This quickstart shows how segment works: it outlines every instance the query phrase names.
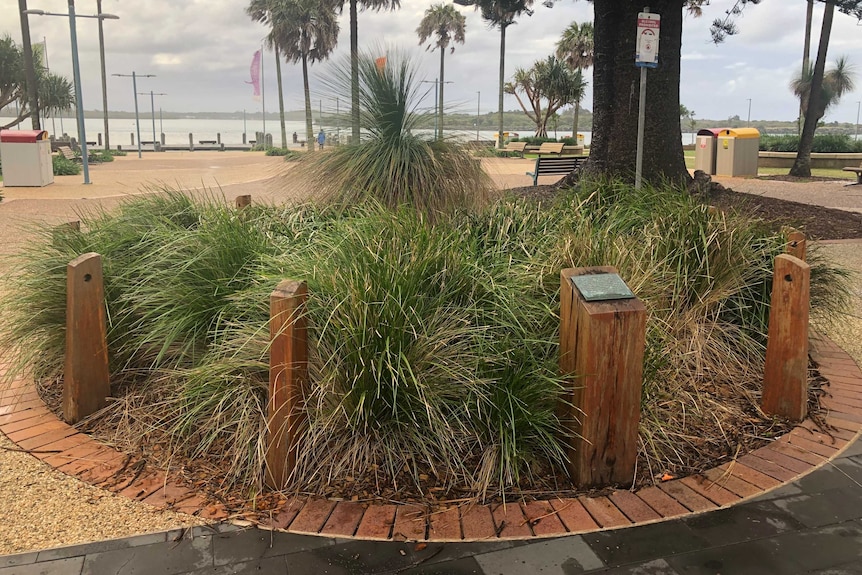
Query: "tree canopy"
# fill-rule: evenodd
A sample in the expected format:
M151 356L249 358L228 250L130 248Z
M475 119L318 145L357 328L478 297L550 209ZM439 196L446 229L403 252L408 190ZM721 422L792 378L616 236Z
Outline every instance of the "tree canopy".
M10 122L0 128L5 129L18 125L31 116L26 78L24 67L24 53L8 35L0 38L0 109L13 108L17 102L18 110L17 116ZM71 109L75 103L73 84L64 77L49 73L43 65L41 52L38 48L33 51L34 63L36 69L37 95L40 109L48 115Z

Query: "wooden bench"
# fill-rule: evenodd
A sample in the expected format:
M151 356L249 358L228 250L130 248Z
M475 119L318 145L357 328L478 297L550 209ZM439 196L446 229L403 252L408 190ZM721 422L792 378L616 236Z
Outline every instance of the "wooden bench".
M533 172L526 172L526 175L533 177L533 184L535 187L539 176L550 175L567 175L580 168L587 158L583 157L540 157L536 159L535 167Z
M521 142L510 142L501 150L504 152L516 154L520 154L522 158L527 144L528 142L523 141Z
M563 143L551 142L543 142L540 146L537 152L539 155L548 154L556 154L558 155L562 153L564 145Z
M862 185L862 162L859 167L844 167L842 171L854 172L856 176L857 180L854 184L847 184L850 185Z
M69 146L59 146L57 149L58 154L59 154L67 160L74 161L78 161L79 157L75 153Z
M205 145L209 144L213 145L217 144L217 140L199 140L199 144L201 145Z

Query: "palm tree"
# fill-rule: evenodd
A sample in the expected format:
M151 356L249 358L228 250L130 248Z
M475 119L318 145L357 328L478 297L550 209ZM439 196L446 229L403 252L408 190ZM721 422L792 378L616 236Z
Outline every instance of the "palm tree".
M824 73L818 105L816 109L809 110L814 116L815 124L819 122L829 108L838 102L843 94L854 90L854 69L845 56L841 56L835 63L835 67ZM811 66L807 65L803 70L800 76L794 79L790 84L793 92L800 100L802 110L808 110L813 74Z
M501 36L500 47L499 89L498 110L498 135L497 146L502 149L504 142L504 122L503 117L505 74L505 47L506 29L515 22L516 18L523 13L531 16L533 12L530 8L534 0L454 0L456 4L468 6L472 5L481 12L482 19L486 21L491 28L499 27Z
M336 46L339 27L334 6L317 0L252 0L247 10L252 19L270 26L271 31L266 40L268 46L274 47L278 54L279 50L289 62L302 62L306 123L306 140L309 144L308 149L313 150L314 146L310 145L314 137L313 133L311 103L308 76L308 63L318 62L328 58Z
M579 24L573 21L564 31L561 38L556 45L556 56L565 62L574 71L581 71L592 66L594 61L594 29L592 23L586 22ZM577 137L580 103L583 94L574 101L573 137L577 145Z
M439 48L440 52L439 95L439 107L437 112L438 116L439 134L443 133L444 87L444 58L445 52L451 41L465 44L465 32L466 18L450 4L436 4L425 10L425 14L416 31L419 36L419 44L422 45L431 35L436 35L437 39L426 48L432 50ZM450 50L454 53L454 45Z

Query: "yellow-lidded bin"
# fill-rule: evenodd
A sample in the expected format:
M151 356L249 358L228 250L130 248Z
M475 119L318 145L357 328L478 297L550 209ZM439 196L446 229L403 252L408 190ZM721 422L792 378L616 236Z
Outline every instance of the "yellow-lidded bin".
M758 168L760 132L754 128L734 128L721 130L717 137L716 168L715 175L728 176L756 176Z

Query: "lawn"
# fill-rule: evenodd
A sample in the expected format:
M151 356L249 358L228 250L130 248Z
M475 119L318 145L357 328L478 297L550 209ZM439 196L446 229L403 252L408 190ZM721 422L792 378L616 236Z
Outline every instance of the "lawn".
M856 177L850 172L846 172L840 169L831 169L815 168L811 170L812 177L820 177L847 180L852 180ZM758 176L788 175L789 169L785 168L776 168L758 167ZM686 166L688 169L693 170L695 166L695 150L684 150Z

